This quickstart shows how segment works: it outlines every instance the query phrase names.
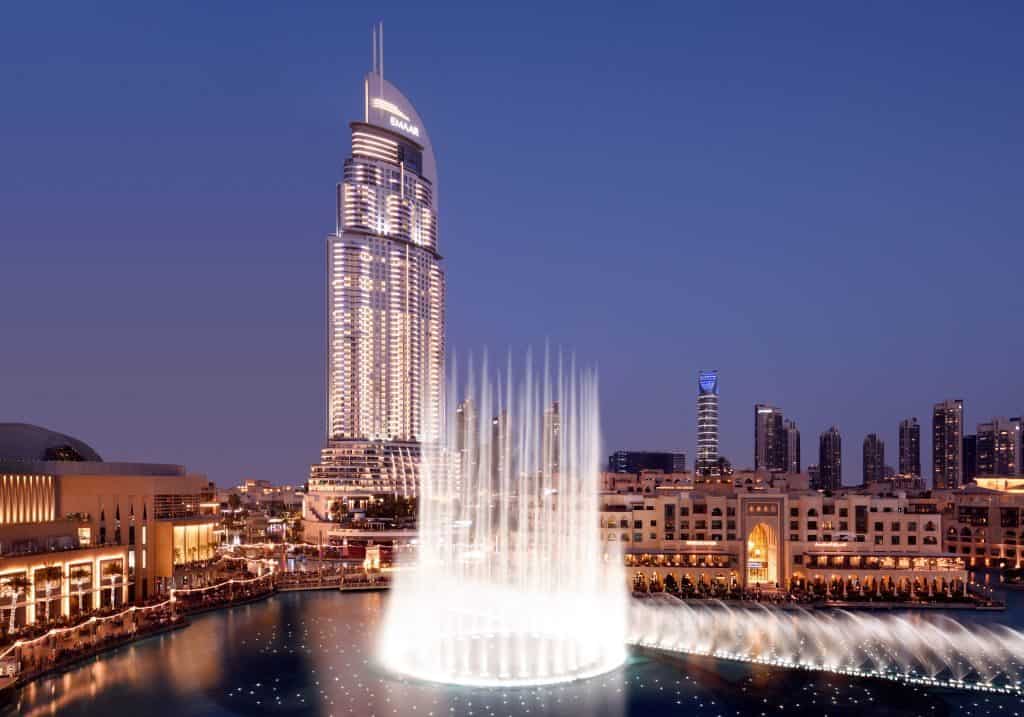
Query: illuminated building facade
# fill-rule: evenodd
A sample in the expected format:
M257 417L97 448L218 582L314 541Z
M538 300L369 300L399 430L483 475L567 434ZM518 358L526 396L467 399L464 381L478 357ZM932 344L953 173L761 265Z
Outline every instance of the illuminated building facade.
M960 487L963 483L963 400L948 400L934 405L933 412L933 487L937 489L948 489Z
M842 485L842 461L841 436L837 427L833 426L819 436L819 462L817 468L817 479L810 484L812 488L822 490L836 490Z
M719 443L718 371L714 370L704 370L699 373L698 380L697 415L697 439L696 468L697 472L706 474L718 471Z
M916 417L902 420L899 425L899 459L898 466L900 474L921 476L920 431L920 426Z
M795 422L787 419L784 423L783 430L786 451L785 458L785 472L792 474L799 474L801 471L801 453L800 432Z
M885 444L877 434L871 433L865 437L862 449L862 461L863 481L864 485L881 481L885 476Z
M754 441L755 447L754 466L755 470L760 469L771 471L787 471L786 443L783 412L779 408L763 404L754 404Z
M697 487L674 489L664 486L650 494L602 494L602 540L622 546L630 581L635 589L664 589L668 578L675 584L772 589L792 587L815 588L837 597L886 594L964 594L968 575L964 558L944 549L945 515L937 502L906 495L880 495L847 489L831 495L765 484L754 491L745 486L723 491L706 491Z
M351 155L344 161L343 178L337 189L336 231L327 237L327 441L318 464L311 468L307 519L326 519L335 497L343 497L350 508L384 494L407 496L416 495L420 442L428 438L438 417L445 350L444 339L445 280L438 248L436 164L427 129L410 101L383 76L383 31L374 34L374 64L364 80L363 119L351 123Z
M641 451L619 450L608 457L608 471L613 473L628 474L639 473L643 471L659 471L667 474L686 473L686 456L684 452L659 451Z
M1021 474L1022 441L1021 418L1015 417L1008 419L1004 417L998 417L977 426L976 441L976 476L1002 476Z
M4 624L17 626L150 598L188 584L205 573L207 562L214 557L217 502L206 476L188 473L179 465L104 462L94 451L77 449L72 453L52 453L51 447L66 448L68 437L26 424L0 424L0 543L0 619Z

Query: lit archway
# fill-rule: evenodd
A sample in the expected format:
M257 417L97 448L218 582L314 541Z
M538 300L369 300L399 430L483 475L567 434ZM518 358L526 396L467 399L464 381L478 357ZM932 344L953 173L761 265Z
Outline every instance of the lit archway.
M778 580L778 540L776 531L764 523L758 523L749 534L747 541L747 585L764 584L774 587Z

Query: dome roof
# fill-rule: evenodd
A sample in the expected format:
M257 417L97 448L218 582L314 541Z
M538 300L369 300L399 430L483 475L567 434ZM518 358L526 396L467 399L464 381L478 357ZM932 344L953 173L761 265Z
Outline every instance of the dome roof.
M75 438L34 425L21 423L0 423L0 460L17 461L103 461L97 452L85 443Z

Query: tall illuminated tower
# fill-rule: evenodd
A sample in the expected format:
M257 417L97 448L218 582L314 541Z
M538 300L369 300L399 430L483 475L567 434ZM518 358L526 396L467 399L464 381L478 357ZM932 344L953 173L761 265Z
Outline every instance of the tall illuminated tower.
M954 489L962 486L963 466L963 401L958 399L936 403L933 407L933 488L942 489Z
M901 420L899 427L899 474L908 475L921 476L920 431L920 426L916 417Z
M445 348L444 339L445 280L438 248L436 161L427 130L411 102L383 74L383 27L375 28L372 69L364 78L363 118L351 123L351 153L344 161L342 182L337 186L337 228L326 240L327 280L327 440L320 463L311 469L311 490L342 493L349 504L381 494L412 495L417 491L420 442L429 438L439 412Z
M718 374L716 370L707 370L699 372L698 383L697 412L697 452L695 465L697 474L703 473L707 474L717 471L717 466L719 455L718 380Z

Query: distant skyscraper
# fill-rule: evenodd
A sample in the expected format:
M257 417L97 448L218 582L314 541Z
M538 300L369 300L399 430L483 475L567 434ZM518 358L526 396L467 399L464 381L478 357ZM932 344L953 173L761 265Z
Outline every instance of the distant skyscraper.
M364 117L351 123L351 154L344 162L343 179L337 188L336 231L327 237L327 442L319 463L311 469L311 484L368 496L380 493L414 493L418 485L419 442L429 437L439 418L444 352L445 277L441 268L436 212L437 178L434 154L425 126L410 101L383 76L383 58L375 41L374 68L364 77Z
M710 473L718 472L719 442L718 383L718 374L716 370L704 370L699 373L698 384L697 413L697 445L696 468L697 472Z
M455 413L456 441L461 475L475 475L481 458L480 453L481 447L477 445L478 419L473 401L467 398L458 404Z
M783 413L780 409L764 404L754 404L754 420L755 455L754 466L755 470L760 469L771 471L786 471L786 450Z
M963 400L948 400L934 405L933 410L933 487L938 489L957 488L962 484L963 470L962 450L963 430Z
M916 417L900 421L899 428L899 452L898 465L900 474L921 476L920 431L920 426Z
M681 473L686 471L686 457L684 452L658 451L639 451L619 450L608 457L608 471L616 473L638 473L644 470L658 470L668 473Z
M560 448L561 420L559 402L554 400L550 407L544 413L544 433L542 443L542 451L543 465L545 473L553 476L560 473Z
M1021 472L1021 462L1022 444L1021 421L1019 417L1009 418L997 417L988 422L977 424L977 476L1003 476L1016 475Z
M834 490L840 487L842 482L841 437L837 427L833 426L830 429L820 435L819 444L818 485L811 485L814 489Z
M965 484L973 481L978 475L977 444L977 436L973 434L964 436L962 443L963 469L963 479Z
M789 420L785 420L783 431L785 437L786 455L785 468L786 472L795 474L800 473L801 465L801 454L800 433L795 422Z
M877 434L871 433L866 436L863 443L863 459L862 463L863 475L863 481L864 485L881 481L885 476L885 468L884 443Z
M492 418L490 455L491 459L491 471L492 481L497 485L509 459L510 426L507 408Z

